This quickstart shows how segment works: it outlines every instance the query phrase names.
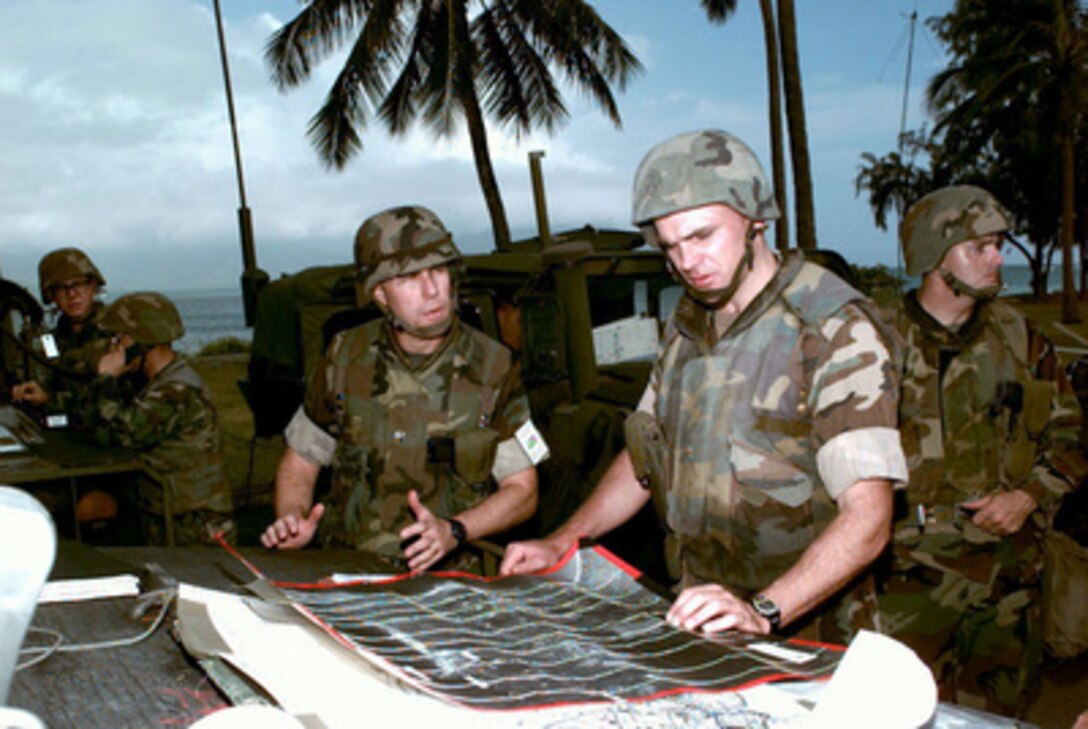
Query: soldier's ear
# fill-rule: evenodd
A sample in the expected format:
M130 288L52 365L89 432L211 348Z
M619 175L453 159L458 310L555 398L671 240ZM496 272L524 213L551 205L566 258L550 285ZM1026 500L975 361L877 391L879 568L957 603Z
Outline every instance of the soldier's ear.
M372 291L371 298L376 301L379 305L383 307L387 306L387 299L384 290L384 283L379 283Z

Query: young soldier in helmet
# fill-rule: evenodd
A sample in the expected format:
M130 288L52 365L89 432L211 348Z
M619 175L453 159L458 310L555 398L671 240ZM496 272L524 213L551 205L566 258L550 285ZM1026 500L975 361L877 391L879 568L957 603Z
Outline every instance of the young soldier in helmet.
M171 344L184 335L184 325L172 301L159 293L143 292L124 295L107 307L99 326L113 335L109 349L97 362L98 378L93 382L85 408L85 420L99 442L126 447L138 452L158 483L141 483L140 494L143 526L150 544L165 544L162 490L171 489L176 544L213 543L220 532L233 539L232 497L222 455L217 413L203 382L187 361L176 353ZM121 379L131 379L143 384L140 389L120 387Z
M354 258L361 273L356 292L361 306L373 299L385 316L337 335L309 383L304 403L285 431L286 448L276 478L276 520L261 537L268 548L296 548L308 544L319 530L321 543L349 545L403 561L414 571L425 570L459 549L466 540L504 531L533 515L537 500L536 453L522 443L531 424L528 402L508 349L458 321L454 265L461 259L449 233L434 213L419 206L394 208L370 217L357 231ZM315 481L322 466L332 465L332 489L325 504L313 504ZM458 553L457 567L474 567Z
M976 186L945 187L926 195L909 208L899 229L908 275L923 277L920 288L909 292L889 316L905 343L900 412L902 440L910 472L910 485L896 511L893 567L880 601L883 627L912 647L935 671L944 699L1011 713L1019 710L1040 658L1038 534L1029 517L1053 503L1069 486L1069 480L1055 469L1060 439L1077 444L1077 406L1071 394L1056 387L1063 378L1053 348L1010 306L994 298L1001 288L1002 244L1011 223L1008 214L991 194Z
M59 366L56 374L43 374L41 381L31 380L14 386L12 392L13 401L43 405L53 399L55 408L64 411L70 404L68 395L87 383L72 377L72 372L93 375L96 363L108 344L108 338L97 325L105 307L95 298L106 282L99 270L84 252L77 248L60 248L49 253L39 262L39 280L42 302L56 306L60 313L53 330L43 337L43 354Z
M779 262L764 240L767 223L779 216L769 183L750 148L729 132L712 130L680 135L651 149L636 172L633 194L633 219L652 243L663 249L686 291L672 318L638 412L627 420L627 449L618 456L589 500L559 529L544 540L510 545L501 568L504 573L526 572L551 566L581 536L596 537L629 519L652 496L668 527L667 558L682 591L668 613L668 621L686 629L712 632L733 629L764 633L788 629L813 612L829 617L820 625L824 638L843 640L860 621L862 608L876 611L871 579L865 605L853 604L851 618L820 607L842 589L859 581L888 540L893 484L906 476L896 425L896 382L891 355L862 295L832 274L794 254Z

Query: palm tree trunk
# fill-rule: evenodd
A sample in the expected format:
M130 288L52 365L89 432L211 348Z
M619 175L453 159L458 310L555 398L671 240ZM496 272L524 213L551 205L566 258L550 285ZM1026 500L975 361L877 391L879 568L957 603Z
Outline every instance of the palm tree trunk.
M1061 147L1062 187L1062 209L1060 231L1060 241L1062 252L1062 322L1067 323L1080 323L1081 318L1077 304L1078 300L1073 272L1074 223L1073 218L1075 206L1075 156L1073 135L1068 121L1072 114L1058 112L1063 121Z
M772 180L775 200L780 212L780 217L775 226L775 243L777 251L784 252L789 249L789 226L786 211L786 181L784 165L781 99L781 77L774 10L772 0L759 0L764 30L767 65L772 169Z
M796 23L793 0L777 0L779 39L781 49L787 120L789 131L791 159L794 179L797 234L797 246L802 249L813 249L817 247L813 193L805 120L803 96L796 31Z
M492 225L493 234L496 250L509 250L511 246L511 236L503 202L490 157L486 128L477 96L473 95L470 99L463 100L462 105L470 137L477 174L484 195Z

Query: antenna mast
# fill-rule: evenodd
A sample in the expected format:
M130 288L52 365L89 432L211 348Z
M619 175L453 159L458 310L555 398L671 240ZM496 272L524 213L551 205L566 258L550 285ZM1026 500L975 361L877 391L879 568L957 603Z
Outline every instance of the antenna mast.
M915 7L910 16L908 51L905 74L897 148L899 156L900 169L903 170L903 157L905 142L907 116L912 69L913 52L917 11ZM903 266L901 246L897 242L895 246L896 250L897 269L901 271ZM905 210L900 210L901 218Z

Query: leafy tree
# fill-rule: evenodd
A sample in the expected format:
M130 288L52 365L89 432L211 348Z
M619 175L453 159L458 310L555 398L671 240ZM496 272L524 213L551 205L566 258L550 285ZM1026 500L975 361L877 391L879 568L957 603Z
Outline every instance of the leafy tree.
M939 185L935 182L937 175L927 167L920 166L916 161L919 154L925 155L926 162L932 158L936 150L924 131L918 132L908 132L903 135L901 147L906 154L896 151L879 158L868 152L862 154L862 163L855 181L855 192L860 195L864 189L868 191L869 203L873 212L875 224L882 230L887 230L888 214L894 211L900 220L911 203Z
M324 103L309 123L308 134L325 164L340 170L362 148L361 133L375 114L393 134L401 134L419 120L440 136L451 136L462 118L468 128L478 176L487 203L497 248L509 247L509 227L490 157L484 117L521 135L541 127L551 133L568 116L555 73L592 98L618 128L622 123L611 86L621 89L642 66L617 33L584 0L304 0L304 9L271 37L265 52L275 82L283 91L306 81L317 64L346 43L351 50Z
M953 54L952 65L932 79L929 88L930 105L937 115L937 130L946 129L945 142L951 152L968 155L988 147L1000 154L1004 139L1016 139L1031 122L1037 134L1034 140L1020 141L1020 151L1033 144L1038 150L1047 146L1047 133L1057 142L1058 184L1049 188L1061 202L1059 234L1063 269L1062 314L1064 322L1079 321L1073 276L1073 256L1077 133L1082 127L1088 93L1088 17L1076 0L959 0L952 12L929 23ZM1036 156L1035 161L1051 167ZM1045 171L1041 177L1051 179Z
M785 98L794 180L798 248L816 249L815 218L800 69L793 0L777 0L777 16L772 0L759 0L764 31L767 65L772 167L776 201L784 217L776 223L776 247L780 250L788 249L788 229L786 213L781 99ZM737 0L699 0L711 22L724 23L736 7Z

